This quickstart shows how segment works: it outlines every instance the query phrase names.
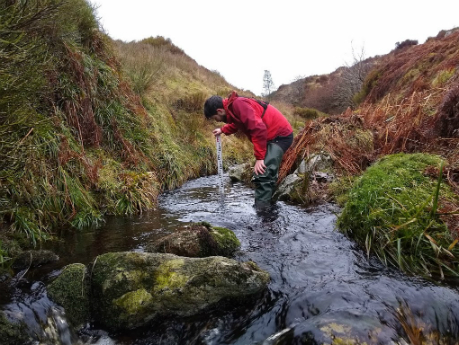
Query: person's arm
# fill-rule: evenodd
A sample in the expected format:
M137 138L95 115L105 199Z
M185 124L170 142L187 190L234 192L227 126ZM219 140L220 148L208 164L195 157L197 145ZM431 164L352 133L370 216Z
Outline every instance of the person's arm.
M230 135L236 133L238 130L237 126L233 123L229 123L231 124L226 124L221 128L221 132L225 134L226 135Z

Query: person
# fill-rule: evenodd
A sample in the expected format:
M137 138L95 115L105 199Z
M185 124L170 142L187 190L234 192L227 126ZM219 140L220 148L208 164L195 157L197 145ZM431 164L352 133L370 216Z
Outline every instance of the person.
M255 160L252 180L255 186L255 207L259 209L265 209L272 204L272 197L275 190L278 177L279 168L283 155L293 142L293 131L291 125L282 113L271 104L251 98L240 97L234 90L227 99L214 95L207 99L204 105L204 114L207 119L226 123L220 128L214 129L212 133L216 136L223 134L228 135L241 131L245 134L253 144Z

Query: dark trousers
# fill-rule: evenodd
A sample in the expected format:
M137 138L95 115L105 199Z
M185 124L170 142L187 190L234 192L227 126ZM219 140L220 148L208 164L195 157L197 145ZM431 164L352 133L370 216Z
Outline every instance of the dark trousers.
M255 185L255 204L267 204L271 202L272 196L275 190L278 177L279 168L281 163L284 152L284 150L286 151L293 141L293 135L286 137L278 137L273 140L268 142L266 155L264 161L266 168L264 174L253 175L252 181Z
M252 181L255 185L255 204L264 203L270 203L276 186L277 178L279 174L279 168L284 152L279 145L273 143L269 143L266 151L265 162L266 168L264 173L260 175L253 175Z

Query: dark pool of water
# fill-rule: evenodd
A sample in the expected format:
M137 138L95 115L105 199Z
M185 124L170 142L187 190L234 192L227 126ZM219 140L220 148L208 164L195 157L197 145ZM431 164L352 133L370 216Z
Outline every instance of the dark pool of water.
M339 336L350 334L362 342L385 344L404 338L408 340L403 324L424 329L424 333L437 332L451 344L459 342L459 290L455 287L439 286L420 278L409 277L395 270L386 268L376 260L368 260L363 251L335 229L337 207L330 204L310 209L279 202L276 210L267 214L257 214L253 207L253 191L243 185L226 181L224 206L219 203L217 175L191 181L175 191L161 196L158 209L133 217L112 217L100 229L76 233L63 232L63 241L52 248L62 258L56 263L30 272L23 278L24 282L5 292L3 309L11 316L22 314L27 319L45 319L46 310L53 304L46 298L45 284L59 273L60 268L69 263L79 262L87 264L101 253L126 250L142 251L148 242L172 232L179 225L191 222L204 221L233 230L241 242L241 248L235 258L240 261L252 260L272 275L268 291L251 304L229 306L225 312L210 313L201 317L184 320L172 320L130 333L109 335L110 344L204 344L208 345L227 344L312 344L333 341L328 335L333 333ZM95 326L88 326L83 333L102 334Z

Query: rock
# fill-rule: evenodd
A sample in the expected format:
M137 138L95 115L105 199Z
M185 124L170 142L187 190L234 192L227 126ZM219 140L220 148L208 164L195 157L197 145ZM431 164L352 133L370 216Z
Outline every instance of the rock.
M20 270L37 267L46 264L59 260L59 258L56 254L51 251L47 250L28 250L30 251L25 251L20 254L15 258L13 263L12 268L16 270Z
M236 250L240 247L240 242L232 231L228 229L220 227L212 227L209 223L201 222L188 225L178 229L177 231L154 242L152 245L148 246L146 251L151 252L169 253L181 256L194 257L202 257L219 255L228 257L233 255Z
M185 317L198 314L214 306L219 302L235 299L240 299L259 293L265 289L269 280L269 274L261 270L252 262L240 263L234 260L222 257L194 258L186 258L170 254L127 252L107 253L96 258L91 273L92 279L93 303L96 314L94 318L110 330L125 329L133 329L147 324L154 319L163 316Z
M325 152L321 152L317 154L313 154L307 159L303 160L294 173L289 175L283 180L274 194L274 200L287 200L307 205L318 202L323 199L327 199L326 193L318 193L323 196L319 197L317 191L324 188L322 185L317 189L317 181L320 184L326 184L334 180L334 175L329 171L333 171L333 161L329 154Z
M296 174L290 174L283 180L275 192L273 196L274 201L275 200L291 200L291 198L290 194L294 191L296 187L300 187L302 183L303 179Z
M76 263L65 266L62 272L52 283L47 286L48 297L64 308L69 321L75 329L79 328L89 319L90 315L89 286L89 283L86 266L82 264Z
M333 175L323 172L314 172L310 177L311 180L313 180L324 183L331 182L333 181L334 177Z
M25 327L23 324L10 322L5 315L3 311L0 311L0 334L1 344L6 345L21 345L30 343L31 339L25 331Z
M230 167L228 171L228 174L232 182L238 182L243 181L247 179L250 179L251 174L250 165L246 163L242 164L241 164ZM249 176L248 178L246 177Z
M382 328L380 323L376 319L352 312L338 312L334 317L332 312L327 316L311 320L309 322L298 324L295 328L295 338L293 343L297 343L301 339L301 344L346 344L350 345L373 344L390 344L394 334L387 328Z
M333 165L333 161L329 154L325 152L321 152L317 154L313 154L307 159L303 160L298 168L295 172L297 174L301 174L310 175L314 172L318 171L323 172L331 169Z

